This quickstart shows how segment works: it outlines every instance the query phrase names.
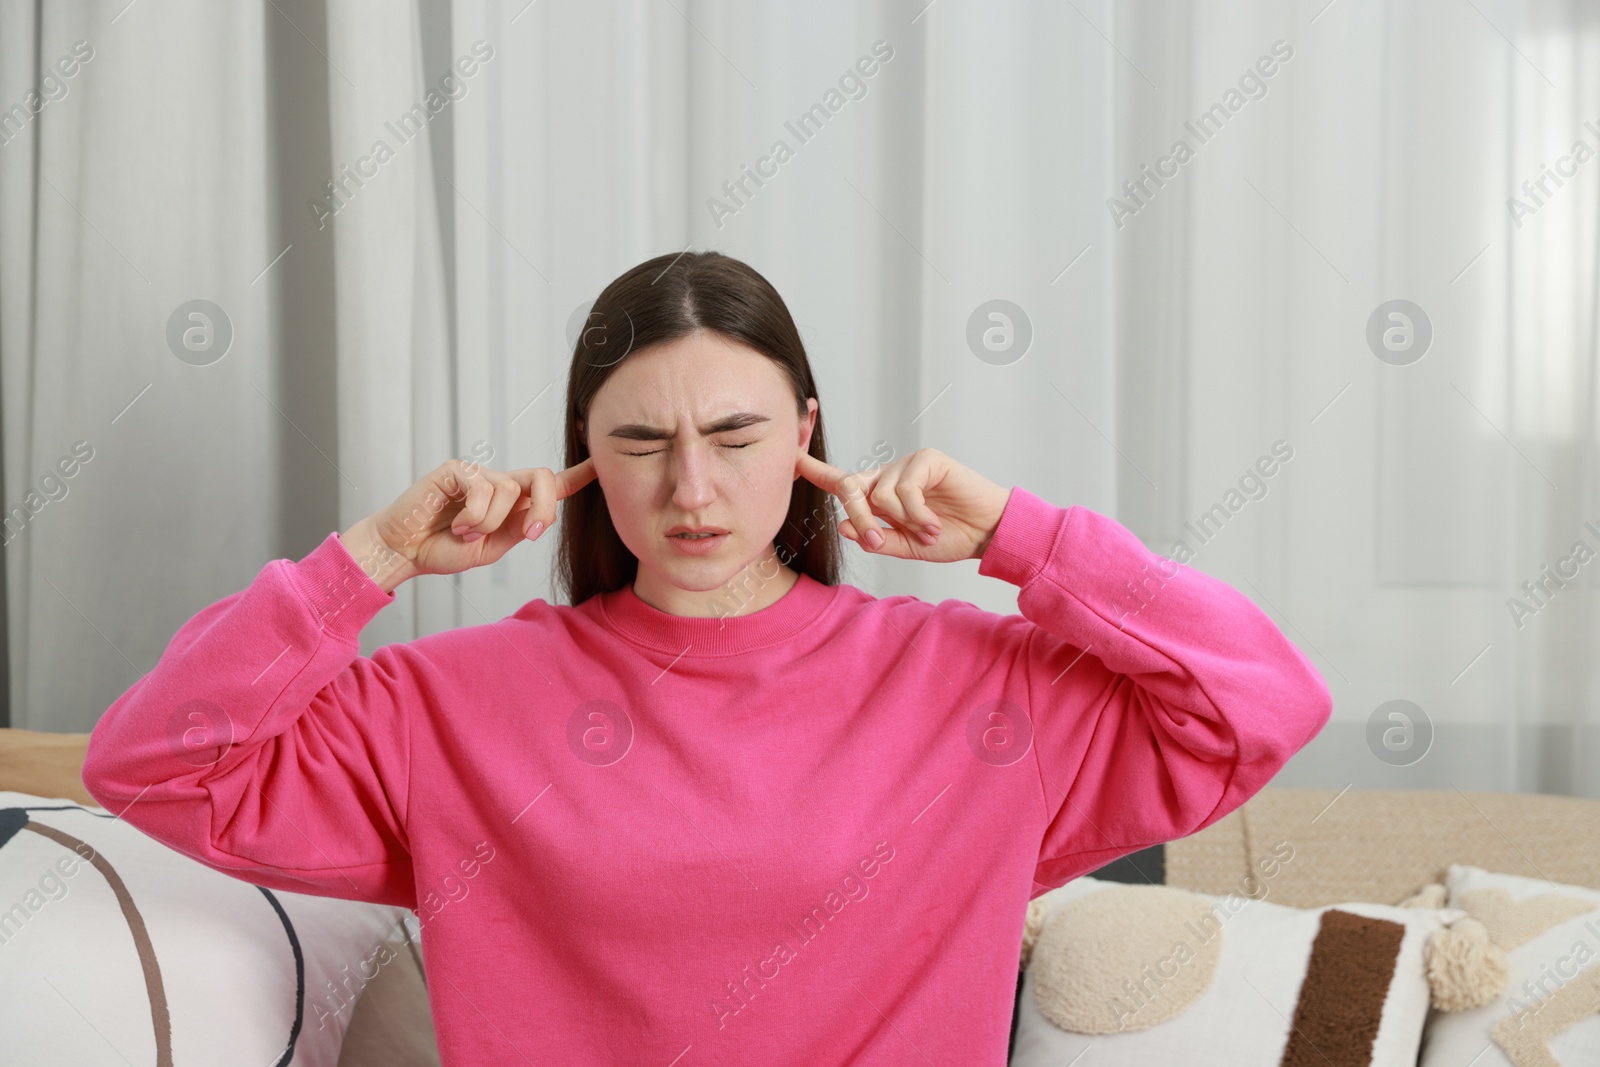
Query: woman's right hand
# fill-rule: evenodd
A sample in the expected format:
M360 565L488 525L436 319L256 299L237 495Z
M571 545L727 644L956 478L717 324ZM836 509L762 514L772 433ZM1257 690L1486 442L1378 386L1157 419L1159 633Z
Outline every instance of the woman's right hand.
M526 468L502 473L471 461L451 459L413 484L385 509L360 521L340 537L349 553L361 562L364 572L388 592L407 579L422 574L451 574L496 562L522 540L534 540L558 520L557 504L595 479L592 456L559 473L547 468Z

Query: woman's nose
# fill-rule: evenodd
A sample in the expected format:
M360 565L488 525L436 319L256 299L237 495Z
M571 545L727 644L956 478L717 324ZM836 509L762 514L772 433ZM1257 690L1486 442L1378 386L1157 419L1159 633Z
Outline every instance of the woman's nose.
M714 454L714 446L709 442L700 441L676 448L672 465L676 482L673 498L675 504L685 510L696 510L710 503L715 496L713 464L717 463L719 458Z

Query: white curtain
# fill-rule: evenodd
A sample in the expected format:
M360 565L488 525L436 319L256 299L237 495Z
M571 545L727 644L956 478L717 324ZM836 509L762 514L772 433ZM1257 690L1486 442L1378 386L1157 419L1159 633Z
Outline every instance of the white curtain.
M1239 4L1200 15L1173 3L1124 23L1114 188L1187 137L1196 151L1117 231L1118 400L1128 464L1119 474L1120 517L1159 549L1184 536L1202 567L1252 596L1319 666L1336 699L1335 719L1278 779L1287 785L1525 790L1598 796L1595 567L1584 567L1519 629L1507 601L1582 540L1600 552L1595 480L1597 160L1580 166L1532 217L1508 211L1508 198L1582 140L1600 150L1600 133L1582 125L1600 118L1596 17L1578 5L1320 3L1307 5ZM1433 327L1423 358L1404 366L1377 359L1365 336L1375 309L1396 298L1420 305ZM1240 479L1280 441L1294 454L1260 485ZM1237 105L1205 140L1186 128L1217 103ZM1232 514L1203 540L1190 531L1220 503ZM1421 709L1400 720L1383 710L1397 699Z
M272 218L274 166L269 110L274 82L294 75L266 66L270 7L213 3L49 4L0 2L0 98L6 137L0 148L0 369L10 726L85 731L107 704L152 666L176 627L208 602L247 584L264 562L307 531L284 518L303 494L287 461L303 458L290 421L327 448L317 395L285 397L280 264L257 279L281 248ZM233 335L225 357L204 367L180 360L167 345L168 319L180 306L199 298L223 307ZM332 525L325 507L308 525Z
M447 458L489 451L493 466L557 465L571 322L616 273L659 253L712 247L749 261L784 294L816 366L835 464L936 446L999 482L1114 515L1165 554L1186 537L1197 565L1251 595L1314 660L1335 694L1335 721L1284 772L1285 783L1599 793L1592 566L1516 628L1506 600L1600 524L1595 488L1596 159L1514 226L1505 199L1600 122L1594 21L1567 4L1184 4L891 2L790 5L499 0L275 0L263 5L140 0L71 9L0 0L0 102L19 100L81 38L95 55L0 153L0 332L6 508L83 439L95 455L5 548L11 724L84 731L199 608L245 585L268 558L300 556ZM534 544L481 572L409 583L363 634L366 647L500 618L549 589L550 545ZM879 595L953 596L1010 612L1015 594L963 564L935 567L858 556L845 578ZM1434 327L1427 355L1405 367L1380 361L1365 341L1372 311L1393 298L1417 303ZM197 367L168 350L167 319L194 298L221 305L235 330L227 356ZM1427 755L1405 767L1374 753L1368 720L1394 698L1419 706L1433 735ZM975 321L1032 337L1024 354L981 357L969 339ZM791 152L759 186L744 176L782 139ZM1188 530L1220 506L1227 521L1203 542ZM805 139L790 129L817 104L830 116ZM1277 446L1273 475L1240 483Z

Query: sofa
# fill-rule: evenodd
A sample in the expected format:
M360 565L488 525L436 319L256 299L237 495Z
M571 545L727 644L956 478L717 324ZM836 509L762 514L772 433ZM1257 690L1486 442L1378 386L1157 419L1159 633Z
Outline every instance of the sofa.
M1091 873L1091 879L1137 887L1167 887L1192 893L1266 899L1288 908L1313 909L1349 902L1399 905L1431 886L1437 892L1447 873L1463 865L1600 891L1600 800L1556 796L1436 790L1312 789L1269 786L1239 809L1194 835L1133 852ZM337 1051L337 1067L418 1067L438 1063L427 1000L421 946L404 927L387 944L385 963L358 991ZM98 809L79 778L88 735L0 729L0 793L61 800ZM1293 863L1269 863L1270 852L1292 842ZM1023 969L1019 966L1017 1018L1022 1017ZM1030 905L1030 929L1024 947L1039 935ZM7 853L0 848L0 874ZM1271 867L1270 886L1261 877Z

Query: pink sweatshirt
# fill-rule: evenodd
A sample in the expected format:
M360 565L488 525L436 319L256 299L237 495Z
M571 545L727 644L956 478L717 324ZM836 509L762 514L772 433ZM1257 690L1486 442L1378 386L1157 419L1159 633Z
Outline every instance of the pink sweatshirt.
M1083 506L1059 508L1015 487L978 572L1016 584L1021 615L995 615L959 599L884 598L803 577L778 602L726 619L671 616L624 588L571 607L535 599L496 624L465 627L358 654L361 627L394 598L369 580L334 533L300 561L271 560L247 588L204 609L177 632L158 664L109 708L93 731L82 778L93 796L147 834L222 871L266 887L402 905L421 917L431 1006L444 1067L496 1064L1004 1065L1027 900L1129 852L1200 831L1251 798L1331 717L1331 697L1320 675L1253 602L1221 581L1153 554L1124 526ZM227 717L234 741L219 757L205 730Z

